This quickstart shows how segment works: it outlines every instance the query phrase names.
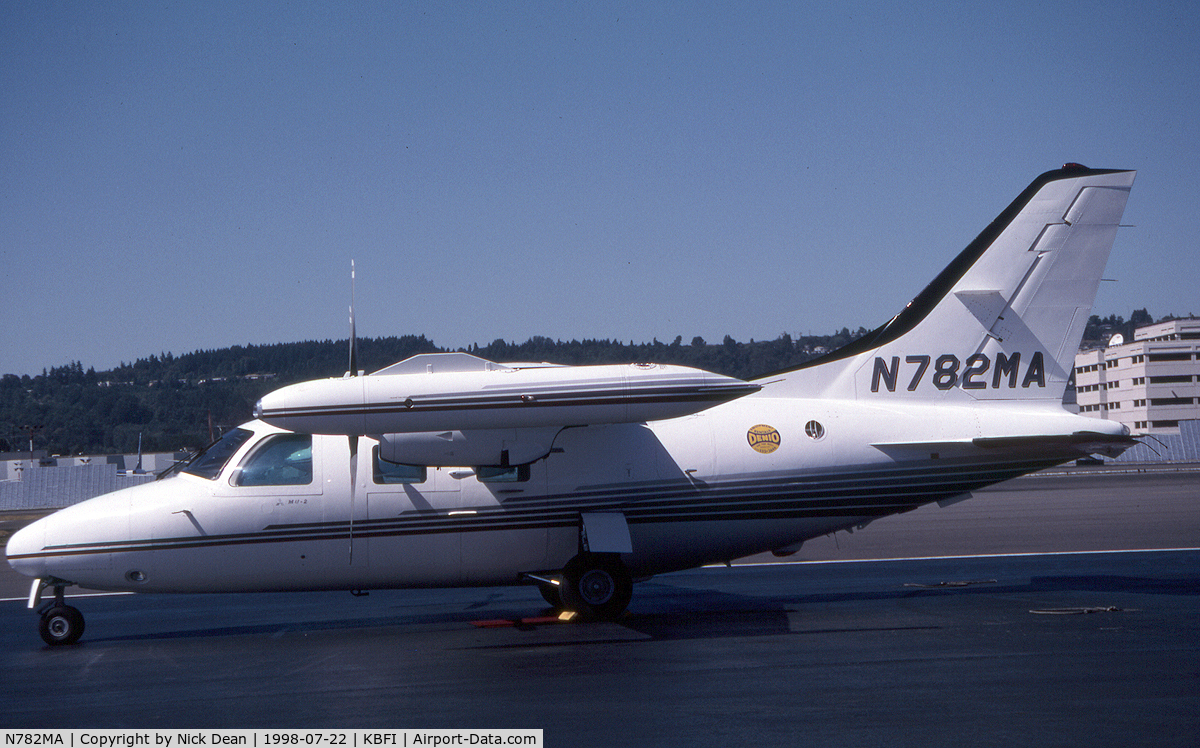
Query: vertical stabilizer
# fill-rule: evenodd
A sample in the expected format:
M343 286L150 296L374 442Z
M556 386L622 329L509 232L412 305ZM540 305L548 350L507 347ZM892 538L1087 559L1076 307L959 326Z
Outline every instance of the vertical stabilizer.
M1071 164L1040 176L899 314L883 326L839 350L787 373L773 388L796 388L789 394L866 399L1007 400L1039 400L1060 402L1135 175L1135 171L1095 170Z

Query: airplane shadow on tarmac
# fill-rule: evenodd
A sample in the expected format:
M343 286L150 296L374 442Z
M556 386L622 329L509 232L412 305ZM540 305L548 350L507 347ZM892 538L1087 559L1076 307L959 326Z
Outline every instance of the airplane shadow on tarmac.
M615 626L640 635L628 641L713 639L791 634L914 630L939 628L926 619L914 620L889 616L895 606L871 607L864 616L859 606L808 618L804 610L833 605L937 600L948 598L1029 597L1050 605L1080 593L1200 596L1200 577L1154 578L1113 575L1083 574L1034 576L1026 583L999 584L993 579L927 584L907 584L870 590L773 595L742 594L649 581L641 583L633 606L615 623L562 622L554 620L555 611L537 605L523 606L519 600L491 598L468 606L465 610L383 616L357 616L331 620L289 621L162 631L86 639L94 643L144 640L189 639L293 634L325 631L442 626L449 624L481 624L484 616L489 624L529 631L551 627L579 632L579 638L566 633L552 640L517 643L507 640L498 646L560 646L614 641L596 629ZM164 624L177 619L164 609L153 617L163 616ZM797 616L803 616L809 623L799 631L796 626ZM844 621L845 627L823 625Z

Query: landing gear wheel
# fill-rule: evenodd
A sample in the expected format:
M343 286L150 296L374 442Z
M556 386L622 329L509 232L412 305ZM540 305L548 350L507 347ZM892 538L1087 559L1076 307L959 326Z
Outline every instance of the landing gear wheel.
M83 615L74 607L63 605L56 605L45 612L42 616L39 623L39 632L44 641L51 646L67 645L76 643L83 634L85 625Z
M615 554L584 554L574 557L563 570L563 584L559 589L563 605L568 610L574 611L586 620L616 620L625 610L632 596L632 580L628 571Z

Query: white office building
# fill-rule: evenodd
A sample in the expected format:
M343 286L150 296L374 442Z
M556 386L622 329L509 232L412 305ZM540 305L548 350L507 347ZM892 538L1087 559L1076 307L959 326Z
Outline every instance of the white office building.
M1200 319L1183 319L1143 327L1135 330L1134 341L1127 343L1115 335L1108 347L1079 353L1075 359L1076 396L1080 414L1117 421L1126 424L1133 433L1178 434L1181 421L1200 419Z

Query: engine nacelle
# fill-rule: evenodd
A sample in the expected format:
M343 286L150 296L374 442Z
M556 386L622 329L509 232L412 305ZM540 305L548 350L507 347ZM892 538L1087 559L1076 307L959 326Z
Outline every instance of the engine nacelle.
M526 464L542 458L549 454L560 427L497 429L384 434L380 438L380 457L389 462L435 467L484 466L509 466Z

